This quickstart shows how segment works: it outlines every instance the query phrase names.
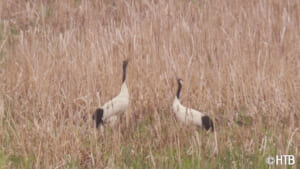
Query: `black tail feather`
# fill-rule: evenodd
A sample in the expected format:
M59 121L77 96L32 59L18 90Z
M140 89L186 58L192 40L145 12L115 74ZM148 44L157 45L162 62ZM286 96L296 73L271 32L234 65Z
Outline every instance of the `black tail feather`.
M209 116L206 115L202 117L202 124L205 129L208 130L211 128L212 131L214 131L214 127L213 122L209 117Z
M104 113L103 109L99 108L95 111L95 112L93 116L93 120L97 121L96 122L96 127L98 128L100 124L103 124L103 113Z

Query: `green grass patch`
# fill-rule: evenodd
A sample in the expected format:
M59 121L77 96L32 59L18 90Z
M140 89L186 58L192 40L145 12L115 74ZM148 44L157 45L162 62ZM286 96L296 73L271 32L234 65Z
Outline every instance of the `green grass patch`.
M20 168L31 169L33 165L33 163L35 159L34 155L29 155L29 157L27 158L20 155L14 154L12 155L10 155L8 159L9 159L9 160L15 168Z

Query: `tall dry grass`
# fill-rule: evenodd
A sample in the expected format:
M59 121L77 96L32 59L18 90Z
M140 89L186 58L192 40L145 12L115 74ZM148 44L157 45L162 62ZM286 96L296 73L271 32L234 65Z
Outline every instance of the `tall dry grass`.
M300 164L300 129L300 2L296 0L255 0L251 1L233 0L209 0L127 1L123 0L105 1L70 0L66 1L14 1L0 1L0 143L0 168L193 168L298 168ZM131 59L128 68L128 82L130 97L130 107L126 114L122 116L120 125L114 128L105 127L102 132L93 128L91 116L98 105L96 93L100 92L102 104L119 93L121 82L121 61L127 58ZM181 101L184 105L207 112L215 121L215 133L195 130L192 126L185 126L177 122L171 108L177 86L175 76L181 77L184 81ZM268 166L265 162L265 157L292 153L296 158L296 164L292 166Z

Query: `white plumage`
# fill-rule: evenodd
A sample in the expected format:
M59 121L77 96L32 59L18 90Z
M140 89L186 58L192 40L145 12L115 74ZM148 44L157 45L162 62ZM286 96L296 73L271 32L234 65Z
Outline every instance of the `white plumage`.
M199 127L203 127L207 130L209 130L209 128L211 128L213 132L214 128L212 120L204 113L198 111L191 108L187 108L183 106L180 102L179 98L182 85L182 81L181 79L177 79L178 85L177 95L175 97L173 104L173 110L175 113L177 118L181 121L187 124L193 124Z
M123 60L123 77L121 89L120 93L114 98L106 103L100 108L98 108L93 116L93 118L96 122L96 127L97 127L104 122L109 121L113 126L116 122L117 123L119 116L126 111L129 105L129 94L128 89L126 83L126 70L128 62L126 59L124 62Z
M127 110L129 103L129 95L126 83L124 82L121 87L121 90L118 96L117 96L108 102L103 105L102 108L104 109L103 120L105 121L110 118L114 116L119 116L119 115Z

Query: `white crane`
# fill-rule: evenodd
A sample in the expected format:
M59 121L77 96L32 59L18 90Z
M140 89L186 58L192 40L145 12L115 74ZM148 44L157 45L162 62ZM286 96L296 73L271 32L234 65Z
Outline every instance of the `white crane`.
M120 114L124 113L127 109L129 105L129 96L128 89L126 83L126 69L128 64L128 60L124 60L126 61L123 61L123 74L121 90L119 94L111 100L106 103L101 107L96 110L93 116L93 120L95 120L96 126L98 128L100 124L101 124L106 121L108 121L115 122Z
M209 116L203 113L193 109L184 107L185 106L181 105L179 98L181 89L182 87L182 79L177 78L178 86L177 94L176 95L173 104L173 110L179 120L187 124L193 124L197 126L198 127L203 127L207 130L209 130L211 128L212 131L214 131L213 121L209 118Z

